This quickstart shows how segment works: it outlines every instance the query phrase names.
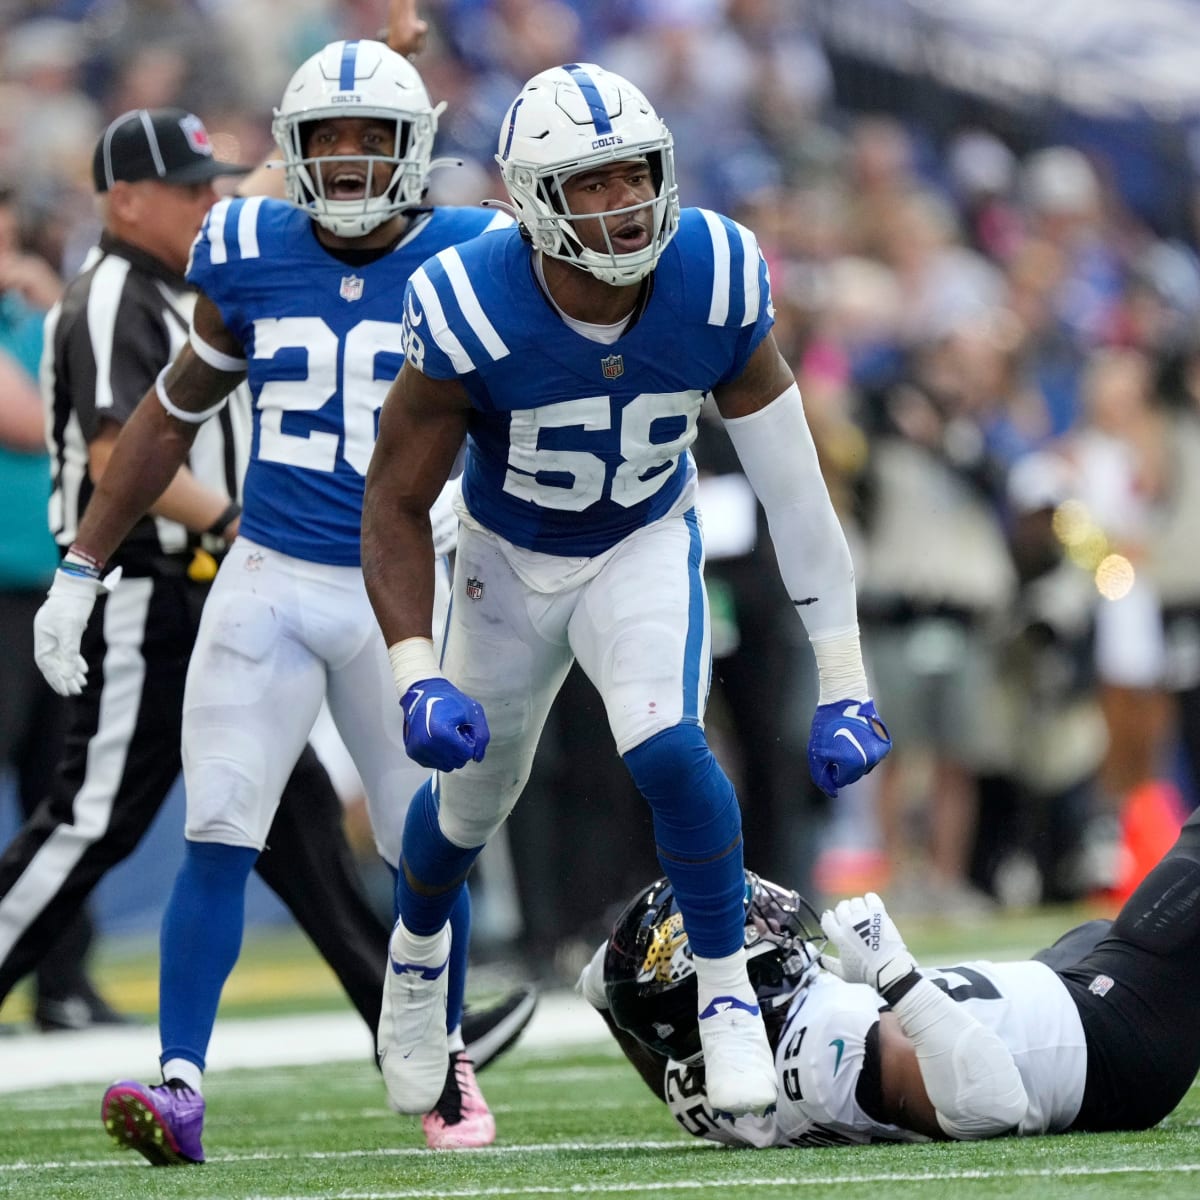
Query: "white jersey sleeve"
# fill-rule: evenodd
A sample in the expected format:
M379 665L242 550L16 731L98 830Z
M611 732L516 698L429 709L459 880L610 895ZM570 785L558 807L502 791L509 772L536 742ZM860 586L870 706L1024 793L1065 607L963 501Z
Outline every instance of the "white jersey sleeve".
M887 1005L873 989L822 973L795 998L777 1043L776 1064L780 1087L776 1110L767 1117L717 1117L707 1100L702 1067L669 1063L665 1074L667 1104L678 1123L692 1135L731 1146L772 1147L927 1141L923 1135L877 1120L864 1109L859 1096L864 1069L878 1069L878 1063L868 1063L870 1034ZM1016 1062L1030 1105L1016 1132L1025 1137L1068 1129L1078 1113L1086 1080L1087 1050L1082 1023L1073 999L1054 971L1038 961L1008 963L973 962L950 967L922 968L922 973L1002 1040Z
M1080 1014L1067 988L1052 969L1037 961L1002 963L980 961L947 967L920 970L999 1037L1014 1059L1028 1098L1028 1108L1016 1131L1021 1136L1032 1136L1066 1130L1078 1115L1086 1082L1087 1046Z
M666 1102L677 1122L689 1133L724 1145L761 1148L851 1145L882 1141L924 1141L923 1136L875 1121L864 1112L855 1095L866 1054L867 1035L878 1020L883 1001L872 989L822 975L799 995L790 1012L775 1052L781 1090L775 1111L766 1117L716 1115L707 1099L702 1066L668 1063L665 1081Z
M793 1134L807 1122L835 1132L850 1142L895 1141L925 1141L923 1136L877 1120L863 1109L859 1096L859 1085L866 1063L868 1038L886 1004L874 990L864 985L850 984L824 973L799 994L790 1011L775 1053L781 1088L776 1117L780 1127L781 1144L788 1144Z

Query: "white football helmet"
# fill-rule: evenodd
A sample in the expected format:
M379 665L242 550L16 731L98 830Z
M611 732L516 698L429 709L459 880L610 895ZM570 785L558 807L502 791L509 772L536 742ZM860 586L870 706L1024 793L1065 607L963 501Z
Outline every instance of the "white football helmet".
M545 254L575 264L612 286L636 283L650 273L678 228L679 206L671 134L642 93L624 78L593 64L573 63L543 71L529 80L510 107L502 124L496 159L517 216L535 247ZM584 169L645 157L657 188L652 207L652 237L645 249L617 254L610 241L606 252L586 248L573 227L581 215L571 214L563 192L563 182ZM589 220L636 208L585 215Z
M379 41L335 41L307 60L294 74L275 113L271 131L284 156L287 197L332 233L350 238L363 236L397 213L419 205L425 191L438 117L445 105L432 106L421 77L409 61ZM316 121L344 117L375 117L395 123L396 139L391 155L343 156L343 161L367 162L367 194L362 199L338 200L326 197L319 163L332 161L305 154L306 127ZM385 173L389 182L379 195L370 195L378 173Z

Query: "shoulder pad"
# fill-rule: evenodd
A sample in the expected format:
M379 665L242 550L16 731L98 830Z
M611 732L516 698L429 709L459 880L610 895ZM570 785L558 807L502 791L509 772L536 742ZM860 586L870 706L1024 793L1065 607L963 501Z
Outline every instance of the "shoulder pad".
M275 198L256 196L228 198L218 201L206 216L193 247L188 276L194 283L193 270L199 275L209 268L216 268L269 256L279 251L279 244L293 236L296 230L307 232L310 217L293 206Z
M490 282L495 276L487 270L487 264L497 250L503 251L503 240L488 237L448 248L429 259L411 275L405 296L405 330L409 361L422 372L441 378L470 374L506 357L511 352L488 312L496 308ZM481 243L495 241L497 245L481 247ZM421 362L413 357L420 346Z
M682 210L679 230L669 249L674 249L686 274L689 302L708 324L729 327L753 326L765 312L772 313L768 272L755 235L748 228L717 212L697 208Z

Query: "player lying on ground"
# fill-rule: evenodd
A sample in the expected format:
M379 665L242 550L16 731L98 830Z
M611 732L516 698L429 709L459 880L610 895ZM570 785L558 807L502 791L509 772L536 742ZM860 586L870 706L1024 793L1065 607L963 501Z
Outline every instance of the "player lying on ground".
M876 895L844 900L820 919L830 945L821 953L801 896L747 873L746 944L749 967L774 1051L780 1092L777 1109L766 1117L722 1115L708 1103L695 1016L695 978L687 936L669 883L660 879L631 902L581 975L578 989L598 1009L630 1060L683 1127L696 1136L732 1145L768 1147L950 1139L1150 1128L1175 1108L1200 1070L1200 1024L1194 1018L1194 999L1200 979L1200 816L1198 812L1185 825L1176 843L1112 921L1096 920L1077 926L1031 960L1005 963L973 962L942 968L919 968Z

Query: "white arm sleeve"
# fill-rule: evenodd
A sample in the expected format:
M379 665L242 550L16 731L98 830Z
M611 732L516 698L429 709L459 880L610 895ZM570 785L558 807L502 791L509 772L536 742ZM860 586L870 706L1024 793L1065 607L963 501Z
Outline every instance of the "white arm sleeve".
M604 961L608 947L608 941L600 944L587 964L582 970L574 988L593 1008L599 1011L608 1010L608 1003L604 979Z
M954 1140L972 1140L1001 1135L1018 1125L1028 1109L1029 1099L1012 1055L996 1033L987 1028L928 979L922 979L892 1007L903 1030L915 1047L921 1075L943 1132Z
M819 641L851 635L857 646L857 617L854 573L849 549L823 478L798 387L794 383L768 406L743 417L723 419L746 476L766 513L781 575L815 648Z

